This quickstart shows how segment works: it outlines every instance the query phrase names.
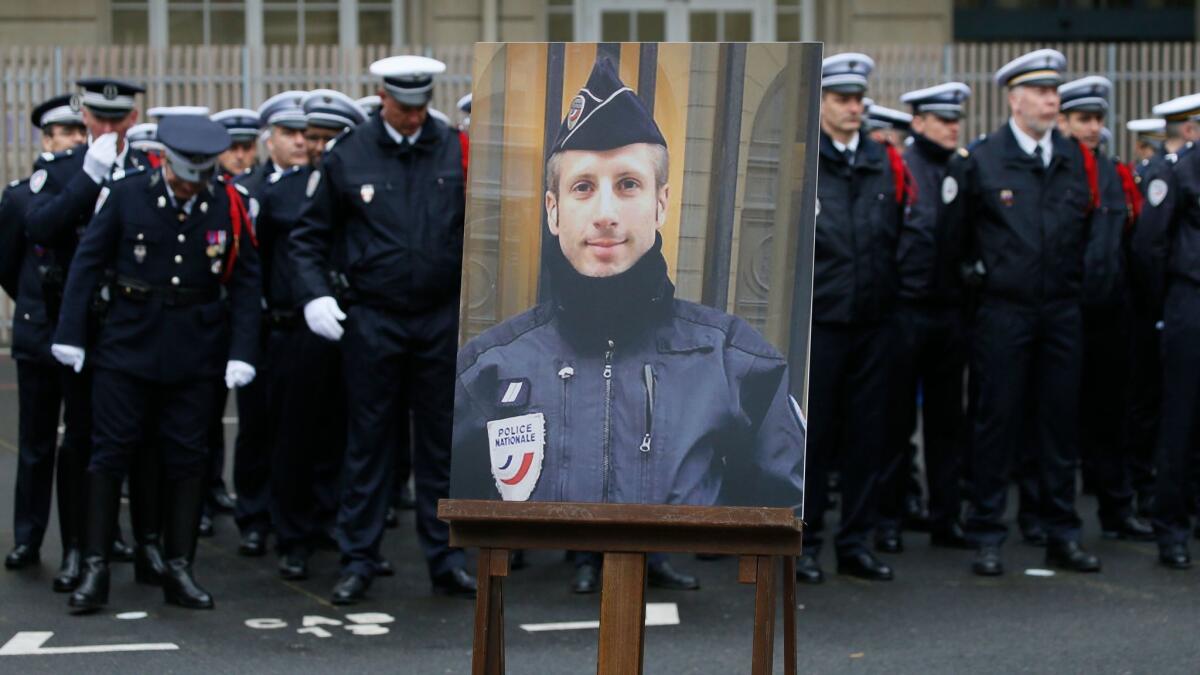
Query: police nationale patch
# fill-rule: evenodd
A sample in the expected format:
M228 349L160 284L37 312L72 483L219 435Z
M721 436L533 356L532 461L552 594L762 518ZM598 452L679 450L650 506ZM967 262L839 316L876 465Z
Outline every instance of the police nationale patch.
M373 199L376 190L372 184L363 184L360 189L360 196L364 204L370 204Z
M106 186L102 188L98 196L94 209L94 214L98 214L104 205L110 193L110 188Z
M497 405L501 407L523 407L528 404L531 392L531 386L529 380L525 378L502 380L499 387L500 396Z
M48 176L46 169L39 169L31 175L29 183L31 192L35 194L39 193L46 183Z
M583 95L577 95L572 101L570 105L567 117L567 126L568 130L573 130L578 123L584 111L586 101Z
M1162 178L1156 178L1150 182L1147 188L1147 199L1152 206L1156 207L1160 205L1168 194L1168 185Z
M941 188L941 197L944 204L949 204L954 201L958 193L958 184L955 178L951 176L946 176L943 181Z
M311 198L315 192L319 184L321 177L320 171L314 171L307 182L306 191L306 197Z
M544 458L545 438L545 422L543 414L535 413L487 422L491 471L502 499L506 501L525 501L529 499L539 479Z

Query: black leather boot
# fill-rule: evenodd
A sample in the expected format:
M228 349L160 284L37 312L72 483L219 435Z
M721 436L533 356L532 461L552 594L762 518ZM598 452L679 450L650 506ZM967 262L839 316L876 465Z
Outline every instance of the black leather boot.
M161 489L161 465L159 457L154 452L139 452L137 465L130 476L130 518L135 544L134 565L136 583L158 586L162 584L162 579L166 572L166 565L161 544L161 536L163 504Z
M164 541L166 557L166 568L162 583L165 601L170 604L192 609L210 609L214 607L213 597L195 581L192 571L192 564L197 538L197 528L208 481L203 475L171 482L166 502L169 507L165 521L166 527Z
M109 593L109 574L108 557L113 537L113 530L119 505L121 481L119 477L97 471L88 475L87 503L89 507L84 525L85 547L81 580L69 599L69 606L77 613L92 612L107 605Z
M54 592L69 593L79 585L82 575L84 510L87 493L87 482L86 461L81 462L78 454L70 446L64 445L60 452L56 474L56 495L63 555L59 570L52 582Z
M82 562L83 556L78 542L70 542L68 548L64 551L62 561L58 572L53 580L53 591L62 593L71 592L77 588L80 582L82 573Z

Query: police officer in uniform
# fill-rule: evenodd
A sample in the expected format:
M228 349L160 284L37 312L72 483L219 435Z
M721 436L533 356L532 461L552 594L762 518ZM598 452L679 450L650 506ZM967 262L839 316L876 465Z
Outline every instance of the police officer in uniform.
M56 359L78 371L90 360L95 371L94 448L89 468L84 578L69 600L74 611L87 612L107 605L109 576L106 547L119 503L121 480L139 451L161 453L166 482L163 491L166 570L161 581L166 602L189 608L212 608L212 597L196 582L192 572L198 522L207 484L207 427L215 397L211 391L222 371L229 389L246 385L255 377L261 300L259 269L245 192L212 181L219 154L230 146L225 128L203 116L174 116L161 121L158 134L167 151L161 170L129 172L102 190L68 278L62 318L51 350ZM89 340L86 316L93 290L107 267L115 269L113 303L94 340Z
M979 294L973 324L971 366L976 392L970 464L971 510L965 530L977 553L971 569L985 577L1004 573L1000 550L1008 532L1003 520L1013 468L1025 443L1032 443L1036 463L1041 521L1047 533L1046 564L1080 572L1099 572L1100 560L1080 547L1081 522L1074 507L1082 328L1080 307L1089 224L1095 209L1082 149L1054 129L1059 109L1058 86L1067 61L1057 50L1041 49L1016 58L996 72L995 81L1008 90L1009 122L977 144L961 167L951 169L959 192L948 207L947 224L961 248L966 280Z
M1184 146L1164 159L1170 169L1148 173L1145 204L1132 238L1135 260L1145 275L1148 306L1161 307L1162 413L1157 443L1155 500L1152 520L1159 547L1159 561L1165 567L1184 570L1192 565L1187 544L1194 504L1193 480L1197 459L1196 421L1200 406L1200 349L1196 348L1200 337L1200 242L1200 153ZM1193 94L1155 106L1154 113L1167 119L1169 141L1172 127L1200 115L1200 94Z
M1131 217L1135 196L1126 194L1126 188L1136 191L1130 174L1123 183L1121 173L1124 169L1102 151L1102 132L1113 84L1105 77L1089 76L1060 85L1060 127L1064 134L1078 141L1092 156L1095 169L1088 169L1089 179L1095 178L1099 204L1094 204L1085 263L1082 297L1083 349L1080 413L1080 450L1086 477L1089 471L1099 504L1099 516L1103 537L1148 541L1153 539L1153 530L1136 517L1130 457L1126 456L1123 434L1114 432L1113 421L1122 419L1128 384L1128 370L1120 366L1129 357L1129 298L1123 239Z
M32 197L31 178L11 182L0 199L0 226L7 232L5 256L12 254L11 262L7 262L5 290L16 300L13 327L12 356L17 363L19 406L18 428L19 454L14 494L14 549L5 557L6 569L20 569L39 562L39 550L48 524L52 486L56 485L63 560L52 586L59 592L71 591L78 582L80 564L79 539L82 510L81 492L89 447L86 437L79 439L80 415L87 415L87 410L69 410L70 435L56 452L58 422L66 387L73 376L49 356L53 324L42 283L49 267L55 264L54 249L28 241L25 231L25 212ZM61 95L43 102L32 111L31 122L39 131L44 155L49 157L80 145L87 136L80 110L70 105L71 95ZM43 188L47 173L41 169L34 185ZM57 306L53 287L48 291Z
M907 145L911 130L912 114L879 105L869 98L864 98L864 106L866 110L866 118L863 125L870 138L878 143L888 145L902 151Z
M1160 118L1144 118L1127 121L1126 129L1135 135L1135 155L1133 164L1135 172L1139 179L1139 186L1143 167L1149 162L1150 158L1161 151L1162 143L1165 139L1166 121Z
M260 127L260 120L257 111L244 108L234 108L220 111L212 115L211 119L225 127L231 138L231 147L220 155L219 160L221 175L227 180L240 177L251 172L257 164L258 135Z
M874 62L864 54L848 53L826 58L822 71L821 125L816 233L809 412L812 423L806 475L804 553L797 562L798 580L814 584L824 580L818 561L823 539L828 473L841 469L841 522L835 541L839 572L874 580L891 580L893 570L870 552L867 539L876 524L880 474L888 441L889 373L892 356L891 314L897 289L896 246L907 198L895 188L895 172L904 170L899 156L860 132L864 115L863 97Z
M288 237L298 223L311 166L290 164L269 175L259 192L261 211L257 220L269 333L264 375L270 432L272 440L270 510L278 542L280 577L291 580L307 579L309 556L326 536L326 512L336 512L336 493L328 489L336 485L345 439L345 410L339 346L312 333L305 324L294 286L294 266L288 251ZM309 93L301 102L307 122L308 158L319 161L321 153L333 143L325 140L366 120L365 112L350 98L337 91L319 90ZM313 139L319 140L320 147L314 147ZM312 134L314 127L323 133Z
M436 501L448 494L455 345L465 205L463 165L458 133L427 114L435 77L446 65L426 57L402 56L375 61L370 72L382 78L380 114L343 135L308 180L300 224L290 235L299 295L307 325L319 336L342 343L349 421L337 534L342 554L342 574L332 593L335 604L361 602L375 574L393 476L396 421L406 403L414 408L414 469L418 503L417 528L435 593L473 596L477 582L464 568L463 552L449 547L447 526L436 518Z
M876 536L876 549L898 553L902 548L900 528L904 510L904 486L911 461L907 449L916 418L917 387L920 382L924 460L929 496L929 525L932 545L962 549L966 544L960 523L961 509L960 480L963 474L964 444L963 377L967 347L962 290L956 262L942 226L946 204L957 196L957 182L946 177L949 163L965 158L966 150L959 150L959 132L964 102L971 94L970 87L960 82L951 82L902 94L901 101L912 108L912 144L903 154L920 196L906 213L897 243L899 298L895 316L897 352L893 378L894 434L887 448L900 450L891 457L881 479L880 520Z

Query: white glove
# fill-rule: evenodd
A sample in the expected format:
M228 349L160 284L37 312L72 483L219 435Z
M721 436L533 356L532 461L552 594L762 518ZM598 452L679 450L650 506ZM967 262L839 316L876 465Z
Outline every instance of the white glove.
M108 176L116 160L117 154L117 132L109 132L93 140L89 146L85 156L83 169L96 184L102 183Z
M233 389L245 386L251 382L256 377L256 369L248 363L238 360L229 360L227 364L225 376L225 382L228 389Z
M85 350L75 346L59 344L51 344L51 352L54 358L63 365L72 368L77 373L81 372L85 358Z
M322 296L307 302L304 308L304 314L306 322L311 331L317 335L331 341L339 341L345 331L340 323L347 318L345 314L332 296Z

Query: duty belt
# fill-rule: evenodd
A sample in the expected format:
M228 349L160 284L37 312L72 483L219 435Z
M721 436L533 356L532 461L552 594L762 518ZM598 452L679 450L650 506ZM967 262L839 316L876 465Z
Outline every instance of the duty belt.
M165 306L189 306L214 302L221 298L221 287L195 288L172 286L154 286L139 280L126 277L118 277L116 284L117 294L122 297L139 302L146 302L154 298L160 298Z

